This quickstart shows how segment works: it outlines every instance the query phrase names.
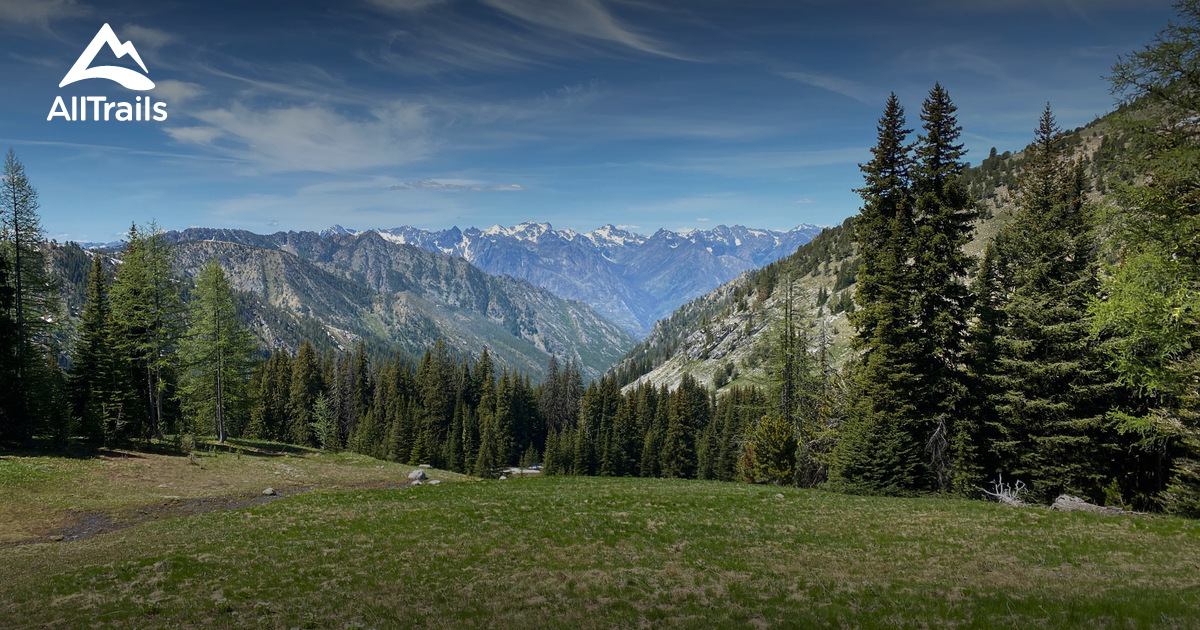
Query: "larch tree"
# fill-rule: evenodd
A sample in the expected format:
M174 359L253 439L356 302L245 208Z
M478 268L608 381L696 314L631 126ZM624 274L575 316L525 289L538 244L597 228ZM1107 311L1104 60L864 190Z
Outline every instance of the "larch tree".
M47 390L58 379L57 368L48 358L58 350L55 332L59 329L62 316L58 287L49 270L47 262L47 243L40 223L38 193L29 180L24 166L10 148L5 158L3 174L0 178L0 257L6 260L7 285L11 291L7 316L13 327L12 398L6 401L7 422L0 429L0 435L18 439L30 437L38 429L43 427L56 412L45 405L57 397Z
M1112 337L1110 360L1121 381L1140 392L1140 401L1119 413L1122 428L1157 442L1166 454L1171 477L1158 499L1170 511L1195 516L1200 514L1200 333L1200 128L1196 117L1200 107L1200 0L1183 0L1176 5L1181 18L1162 31L1153 43L1116 63L1110 80L1123 105L1131 105L1117 121L1129 147L1126 165L1136 176L1131 183L1116 186L1112 218L1118 230L1112 242L1117 262L1107 270L1099 298L1091 305L1096 333Z
M214 259L201 268L196 280L195 295L188 318L190 326L182 341L181 352L184 367L181 391L186 412L194 425L205 429L212 427L219 443L224 443L236 415L244 412L253 347L251 338L238 316L233 291L223 269Z

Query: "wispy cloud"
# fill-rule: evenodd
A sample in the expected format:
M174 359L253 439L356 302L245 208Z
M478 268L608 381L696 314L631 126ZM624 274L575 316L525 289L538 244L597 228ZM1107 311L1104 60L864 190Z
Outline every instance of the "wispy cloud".
M876 98L877 90L862 83L841 77L798 71L789 71L778 73L783 77L833 92L864 103L872 103L882 99Z
M175 36L160 29L133 24L126 24L120 28L119 33L122 39L134 42L139 51L155 51L175 41Z
M83 16L89 14L91 9L72 0L0 0L0 22L23 27L36 27L48 31L51 22L58 19Z
M409 163L426 158L432 145L428 122L423 106L395 101L390 106L371 109L365 115L354 117L317 104L255 111L239 102L228 108L200 111L193 115L205 125L170 129L166 130L175 140L256 164L265 172L348 172L375 167Z
M848 147L835 149L807 151L773 151L751 152L718 156L705 156L688 158L675 162L646 163L645 166L667 170L695 170L727 176L744 177L777 177L780 171L793 171L804 168L842 164L854 164L866 161L869 157L869 147Z
M238 162L237 159L162 151L137 149L123 146L57 141L46 141L11 138L0 138L0 143L16 145L45 146L68 148L92 152L107 153L115 152L136 155L164 158L171 158L225 162Z
M803 199L797 200L793 203L798 204L808 204L815 203L815 200L809 198L805 198Z
M488 184L466 180L420 180L422 181L402 182L388 186L387 190L399 191L420 189L421 190L450 191L468 191L472 192L491 191L523 191L527 189L519 184Z
M677 59L688 59L684 56L670 51L660 42L649 36L636 32L616 18L599 0L482 0L488 5L524 22L590 38L622 45L644 53Z
M154 97L168 101L171 105L178 105L195 99L205 93L204 88L196 83L186 82L169 79L157 81L153 91Z

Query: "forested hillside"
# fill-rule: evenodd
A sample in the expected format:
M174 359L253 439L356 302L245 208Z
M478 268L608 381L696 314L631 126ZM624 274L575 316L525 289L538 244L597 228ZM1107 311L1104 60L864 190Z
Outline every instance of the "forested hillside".
M824 341L835 364L841 366L851 355L849 343L854 331L846 315L853 310L860 256L854 240L854 216L837 226L827 228L789 257L748 273L686 304L656 324L650 334L627 353L611 371L623 386L640 381L675 386L685 373L717 388L734 385L763 384L769 381L766 362L772 352L766 332L781 313L779 286L790 281L793 298L805 315L813 337ZM976 166L966 165L961 176L964 185L981 210L964 252L979 257L1016 210L1015 199L1026 153L994 150ZM1113 118L1124 113L1125 108L1064 134L1055 142L1081 162L1089 175L1088 197L1097 207L1104 205L1112 185L1129 179L1129 174L1118 158L1124 151L1119 130L1114 129Z
M416 357L439 338L457 353L476 354L486 346L502 364L539 377L551 353L577 362L588 379L600 375L634 339L581 302L564 300L525 281L485 274L462 259L384 240L376 232L327 236L305 231L264 236L242 231L194 228L178 233L163 233L179 271L190 279L210 260L218 260L228 273L246 321L265 352L277 348L294 353L304 339L321 348L351 348L360 341L376 352L388 353L398 349ZM67 304L77 313L82 304L84 252L73 245L54 248ZM101 253L118 261L122 251L108 248Z

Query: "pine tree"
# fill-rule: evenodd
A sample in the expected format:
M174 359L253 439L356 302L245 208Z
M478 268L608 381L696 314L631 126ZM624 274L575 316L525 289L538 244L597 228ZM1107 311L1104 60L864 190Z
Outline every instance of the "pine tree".
M79 325L79 340L72 355L72 366L69 378L73 412L80 421L80 435L91 441L104 440L112 443L117 437L117 422L122 418L121 399L123 366L119 364L119 355L116 349L115 329L109 297L109 282L100 254L93 256L93 266L88 278L85 302Z
M164 426L170 419L165 416L165 401L174 387L174 373L177 363L177 344L182 331L183 306L168 244L154 222L140 232L136 226L131 227L112 290L113 317L118 329L119 348L131 367L130 381L139 384L129 394L132 424L143 438L161 438Z
M21 409L14 403L18 400L17 333L15 321L12 316L15 290L9 285L9 273L10 265L5 252L0 249L0 441L19 437L22 431L18 430L18 414Z
M336 450L336 430L333 412L329 406L329 402L322 391L315 401L312 413L311 433L315 437L317 446L323 450Z
M918 334L915 326L914 273L910 266L914 235L913 164L909 152L904 111L894 93L890 96L878 126L878 141L871 161L861 167L866 184L858 191L865 203L854 223L854 237L861 255L855 299L858 307L850 318L857 332L851 344L863 354L849 368L854 403L842 429L830 472L835 486L852 491L879 492L902 492L925 485L918 414L914 393L918 385L917 364L919 360Z
M962 248L970 241L979 210L962 181L964 149L959 139L962 130L955 117L956 109L944 88L936 83L922 107L923 133L918 140L912 178L912 188L915 194L914 235L911 252L915 293L918 358L914 363L917 373L914 395L916 420L908 429L914 440L923 445L928 456L929 476L913 487L929 486L946 492L952 488L954 470L963 466L964 453L951 452L948 447L949 437L956 434L967 411L966 330L972 314L971 292L965 281L975 262Z
M6 319L12 322L14 337L12 398L6 401L7 422L0 427L0 438L21 439L31 437L36 430L45 427L61 433L64 427L49 427L52 412L59 418L58 409L50 410L45 405L61 393L49 390L54 385L46 372L47 358L57 351L55 333L62 318L58 288L48 269L46 256L47 244L40 224L38 194L26 175L24 166L10 148L5 159L3 175L0 179L0 257L7 260L8 285L12 292Z
M991 373L997 438L992 444L995 460L1004 470L989 471L1025 481L1038 499L1051 500L1063 492L1101 497L1107 471L1103 463L1113 457L1102 448L1113 436L1105 436L1105 413L1113 401L1111 384L1091 336L1087 307L1097 287L1094 235L1072 164L1064 154L1059 130L1048 105L1042 114L1034 143L1027 149L1013 221L1005 225L996 241L996 275L1000 289L997 304L1000 316L994 340L996 357Z
M318 398L323 392L322 379L315 349L306 339L298 348L287 383L288 398L286 421L280 425L286 441L299 445L311 445L312 425L316 420L312 415ZM335 429L339 423L335 420L339 417L337 400L329 399L329 406L334 418ZM329 448L332 443L335 449L342 444L337 430L323 448ZM285 376L281 371L279 375L281 388L285 382L281 379Z
M753 474L756 481L777 484L789 484L793 482L795 474L796 453L798 445L794 425L781 415L770 414L760 419L750 437L748 447L751 459Z
M238 414L244 413L248 374L254 349L248 332L238 318L232 289L221 265L213 259L201 269L196 280L195 297L190 310L190 327L183 339L180 352L184 366L181 391L186 411L194 425L205 429L214 428L218 443L224 443L232 426L236 426Z

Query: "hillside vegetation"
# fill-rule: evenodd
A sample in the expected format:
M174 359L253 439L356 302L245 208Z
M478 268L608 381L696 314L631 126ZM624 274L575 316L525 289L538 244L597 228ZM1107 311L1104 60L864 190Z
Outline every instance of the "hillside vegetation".
M853 310L859 258L853 235L854 216L839 225L828 227L788 257L743 275L690 302L656 324L648 336L627 352L610 371L624 387L638 382L677 387L685 373L707 385L725 388L746 385L763 385L768 381L767 366L771 354L769 328L781 318L781 287L790 282L797 309L808 313L810 336L828 346L834 365L841 366L851 354L849 342L854 333L846 313ZM978 258L1015 211L1014 196L1024 161L1024 152L993 151L982 162L963 171L963 183L983 210L970 243L963 249ZM1111 184L1129 176L1118 169L1117 158L1123 146L1113 131L1112 117L1121 113L1122 109L1066 134L1060 142L1072 155L1083 162L1094 184L1088 194L1096 205L1102 204Z

